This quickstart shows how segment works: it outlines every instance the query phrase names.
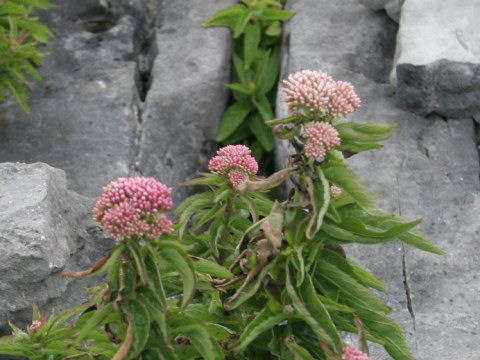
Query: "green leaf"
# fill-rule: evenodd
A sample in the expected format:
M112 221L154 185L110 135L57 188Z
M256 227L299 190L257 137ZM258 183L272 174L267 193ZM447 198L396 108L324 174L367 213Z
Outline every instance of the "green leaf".
M248 79L246 79L245 82L245 84L235 83L228 84L224 84L226 87L234 91L236 91L246 95L252 95L254 92L256 87L248 86ZM238 103L242 103L244 102L240 102Z
M308 352L308 350L301 346L292 342L285 341L288 347L292 352L295 356L295 360L315 360L313 356Z
M274 21L269 24L270 25L266 28L265 32L268 36L277 37L279 37L282 33L282 29L281 22L279 21Z
M253 62L256 58L259 46L261 34L260 23L248 23L245 28L244 43L243 53L244 57L244 69L246 70L250 68Z
M204 22L202 25L207 27L210 26L229 26L233 30L237 20L239 16L247 12L248 10L245 6L237 4L238 5L233 5L223 9L219 11L212 17Z
M268 308L265 308L259 312L252 321L250 321L244 330L238 342L234 348L235 352L241 352L245 350L251 342L255 340L259 335L283 322L293 318L293 315L286 313L273 314Z
M253 98L252 99L253 102L263 119L265 121L270 120L274 118L272 107L272 106L267 98L265 94L259 93Z
M234 67L234 69L238 78L243 85L246 85L246 74L244 62L243 58L234 52L232 54L232 59Z
M128 354L130 359L136 359L137 357L142 351L147 343L150 331L150 314L145 305L137 300L133 299L122 305L129 317L129 321L130 321L132 325L133 335L133 339L132 346Z
M381 312L387 313L391 311L377 296L344 271L326 261L318 261L317 263L316 274L326 281L330 282L339 289L343 298L348 300L351 305L355 304L357 309L359 307L374 309Z
M198 351L204 360L217 360L218 353L215 346L212 341L208 332L203 326L197 325L186 325L174 329L175 332L184 336L188 338Z
M234 275L228 270L224 267L216 263L215 263L205 260L201 261L194 261L193 263L195 270L201 273L207 274L213 277L222 278L228 279L233 278Z
M353 205L347 205L342 208L342 212L358 218L363 221L366 225L385 230L397 225L404 224L408 221L403 218L384 212L379 216L372 216ZM398 239L405 243L425 251L441 255L445 253L438 249L422 232L417 229L412 229L398 236Z
M355 274L357 279L367 286L375 289L382 292L386 292L387 285L378 280L376 277L367 270L355 259L351 257L347 257L347 261L351 266Z
M261 93L268 94L277 83L279 74L281 57L280 58L280 53L281 49L280 46L275 46L272 52L268 53L269 56L265 66L260 74L258 82L259 90Z
M21 85L17 82L13 80L5 80L4 83L5 87L11 92L21 106L24 111L28 114L32 113L31 112L26 101L26 95L25 91Z
M263 12L263 13L259 15L259 18L270 22L273 21L283 21L289 18L294 15L294 13L290 11L284 10L280 10L268 8L266 8Z
M180 248L172 246L173 245L163 242L158 245L158 248L161 258L173 267L181 276L183 281L183 286L182 309L193 299L196 287L196 279L193 265L187 254Z
M405 337L401 328L393 319L381 312L376 311L372 308L361 308L357 310L358 316L365 327L368 331L385 342L384 347L394 360L414 360L411 354L405 339Z
M347 192L357 201L359 206L369 214L375 216L381 216L385 213L378 208L373 195L355 173L349 169L346 165L334 162L330 162L321 166L324 174L327 180L336 185L337 185Z
M275 141L274 137L270 128L266 126L262 118L258 113L254 113L248 118L247 122L250 129L264 149L269 152L273 151L275 145Z
M290 274L291 271L288 266L287 271L286 284L285 284L287 292L292 300L292 304L296 312L311 328L318 338L328 344L333 348L335 346L334 341L322 325L310 312L295 289L290 279L291 275Z
M323 223L324 217L329 207L330 199L330 187L329 183L320 167L318 167L314 170L320 181L313 181L309 178L308 185L309 183L309 191L310 199L313 209L312 216L307 229L306 234L307 238L311 240L315 234L319 231Z
M142 253L142 251L138 242L133 241L129 241L128 243L127 241L127 249L129 250L129 254L133 257L136 267L137 272L143 285L147 284L148 280L148 274L145 265L144 261L144 257Z
M220 123L216 140L218 142L222 142L230 136L243 122L250 111L251 110L250 105L242 102L236 102L229 106L222 118Z
M234 31L233 36L234 39L240 38L238 37L243 34L247 25L253 16L253 11L249 10L248 10L239 15L238 19L233 30Z
M363 126L356 126L356 123L345 123L337 125L336 128L339 133L342 142L346 141L357 142L374 142L383 141L388 139L392 136L389 134L383 135L392 131L395 127L395 125L386 127L379 126L381 124L369 123L364 123ZM376 129L377 125L379 129Z
M98 327L102 325L102 321L111 313L114 311L114 303L110 302L103 307L92 312L87 322L83 325L81 329L75 337L72 345L76 345L89 337L91 331Z

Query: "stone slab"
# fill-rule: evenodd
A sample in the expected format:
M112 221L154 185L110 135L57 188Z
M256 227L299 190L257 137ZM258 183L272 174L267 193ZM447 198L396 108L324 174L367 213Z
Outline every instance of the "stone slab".
M288 4L289 8L298 13L288 22L285 38L283 79L289 74L306 69L326 71L336 79L351 82L362 100L362 107L349 118L360 121L375 121L398 125L393 139L387 141L382 149L356 155L349 160L349 164L375 193L381 194L378 200L383 208L412 220L424 218L420 227L446 255L437 256L406 246L396 241L371 247L358 245L349 246L347 251L358 259L382 281L388 284L389 293L381 295L384 301L394 309L392 315L404 330L415 359L422 360L476 359L480 351L478 340L478 321L480 314L477 306L480 283L476 258L480 225L476 219L480 209L478 156L474 135L474 125L471 119L453 121L434 116L426 119L397 108L394 89L384 81L374 77L369 69L383 69L386 60L380 55L371 61L362 61L369 53L362 49L381 48L381 41L393 42L395 32L382 40L374 35L381 32L382 22L380 14L345 0L333 2L325 0L299 0ZM372 359L387 360L391 357L380 347L371 347ZM357 44L362 44L362 48L358 49L356 67L348 60ZM279 101L278 116L286 116L286 107Z
M396 53L391 78L392 83L397 87L397 106L424 116L431 113L435 113L445 117L460 119L470 117L480 118L480 105L478 101L480 97L480 31L477 22L480 11L480 2L473 0L444 0L440 2L432 0L405 0L402 8L396 45Z
M113 242L103 237L91 219L92 201L66 189L67 185L65 172L42 163L28 165L19 163L1 163L0 168L0 263L0 336L12 333L6 321L11 321L22 329L31 322L32 312L31 302L35 300L44 314L49 314L54 306L57 313L67 308L87 301L88 294L83 291L83 287L98 283L99 278L74 280L61 276L62 272L87 269L104 255L112 247Z

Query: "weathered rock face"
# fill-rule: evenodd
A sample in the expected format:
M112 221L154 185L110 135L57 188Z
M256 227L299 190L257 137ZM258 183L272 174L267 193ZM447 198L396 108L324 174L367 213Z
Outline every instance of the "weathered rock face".
M433 116L426 119L397 108L393 89L386 81L388 77L373 76L371 69L384 69L386 60L381 54L384 49L383 40L388 44L394 43L395 31L379 36L391 20L360 5L354 6L349 0L298 0L287 3L290 9L297 12L287 25L285 38L283 79L289 74L306 69L326 71L336 79L351 82L362 100L362 107L348 119L362 121L373 121L398 124L394 138L386 142L383 149L362 153L349 159L349 164L373 192L381 195L378 200L382 207L411 220L424 218L420 227L446 255L437 256L394 242L372 247L359 245L348 246L347 252L358 259L382 281L388 284L388 294L382 294L382 298L394 309L392 315L404 330L416 360L443 359L473 359L480 351L480 346L477 341L479 308L471 305L477 303L476 289L480 287L477 262L479 224L476 217L480 210L478 154L474 137L474 125L472 119L454 120ZM378 360L391 360L381 347L371 347L371 357ZM286 106L279 101L278 117L286 116ZM357 62L348 62L354 48ZM285 95L279 92L279 100Z
M88 268L105 254L112 245L114 241L103 238L99 230L91 219L91 211L92 201L67 190L65 172L41 163L30 165L15 163L2 163L0 167L0 261L0 335L10 334L11 330L7 324L8 319L22 328L31 322L31 302L35 301L48 315L54 305L58 312L66 308L86 301L86 294L81 288L99 282L99 277L86 280L72 280L60 275L66 271L75 271Z
M0 104L2 123L0 127L0 161L44 162L67 171L69 187L85 196L99 196L103 186L121 176L152 175L172 187L206 166L206 161L214 152L215 128L225 107L227 90L222 84L228 81L230 36L226 29L203 29L201 23L220 9L235 1L210 0L199 2L181 2L153 0L131 1L124 0L112 1L91 0L85 1L58 1L58 8L40 13L42 19L56 35L46 50L52 53L44 59L41 73L45 82L35 84L28 101L33 115L26 115L13 100ZM174 191L176 204L186 195L184 190Z
M376 11L384 9L390 17L397 22L399 21L400 17L401 8L405 0L357 0L362 4Z
M399 27L394 65L391 78L397 89L397 106L424 115L434 112L440 115L451 118L480 117L480 43L480 32L477 22L480 11L480 2L473 0L447 0L443 2L406 0L403 6Z

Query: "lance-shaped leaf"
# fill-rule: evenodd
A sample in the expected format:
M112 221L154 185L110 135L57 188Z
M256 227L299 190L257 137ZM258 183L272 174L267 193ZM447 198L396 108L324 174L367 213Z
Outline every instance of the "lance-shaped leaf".
M202 23L203 26L227 26L233 29L235 25L237 18L249 10L243 5L237 4L238 5L233 5L223 9L219 11L213 16L209 19Z
M225 141L242 123L250 111L251 109L249 104L242 102L236 102L229 106L225 112L221 120L218 131L216 141L221 142Z
M234 275L228 270L224 267L216 263L201 259L203 260L195 261L193 263L195 270L201 273L207 274L211 276L220 278L229 279L233 278Z
M330 282L332 284L340 291L341 297L348 301L349 306L356 308L370 308L380 312L387 313L391 311L376 295L347 273L326 261L317 261L316 274L324 281Z
M283 322L293 318L293 315L288 313L283 313L275 314L271 312L269 308L265 308L258 313L252 321L248 323L241 336L235 348L235 352L241 352L245 350L251 342L255 340L259 335Z
M362 307L357 309L357 314L363 324L368 332L384 341L384 347L394 360L412 360L414 359L411 354L401 327L390 317L383 312L374 310L372 307Z
M145 305L136 299L132 299L123 305L124 310L127 314L132 329L133 335L132 342L128 356L129 359L136 359L138 355L142 352L148 340L150 331L151 322L150 318L150 314Z
M391 227L407 223L407 220L399 216L395 216L384 211L379 216L372 216L353 204L342 207L342 213L356 217L368 225L374 227L384 230L391 228ZM398 236L398 239L405 243L425 251L441 255L445 253L438 249L422 232L417 229L412 229Z
M306 176L304 177L307 182L307 186L313 211L306 233L307 239L311 240L321 227L323 223L323 219L328 209L330 201L330 188L329 183L320 167L317 167L316 171L319 181L313 181L310 177Z
M190 302L194 295L196 287L196 279L192 262L188 256L182 248L171 243L163 242L158 245L159 256L172 267L176 271L181 275L183 282L183 286L182 309Z
M349 169L346 165L334 162L330 162L321 166L324 174L327 180L336 185L337 185L347 192L357 201L358 205L362 208L369 214L375 216L381 216L385 213L380 209L375 202L374 196L357 176L354 172Z
M249 69L256 57L259 46L260 41L261 33L260 23L256 22L257 23L248 23L245 28L244 45L244 51L243 55L245 60L244 65L245 70Z
M191 325L186 325L178 327L172 330L176 333L183 336L187 337L190 341L195 347L201 356L205 360L217 360L219 357L223 359L223 355L217 351L217 348L213 342L208 331L204 327L199 324L193 324Z
M333 349L341 350L342 342L334 324L331 319L329 314L322 302L318 298L314 288L309 274L306 274L303 283L295 289L291 281L291 277L290 272L296 269L290 269L290 263L287 272L286 287L287 291L290 296L294 308L301 317L312 329L316 335Z
M391 137L391 131L393 131L396 125L387 125L370 122L371 123L356 123L351 122L339 124L335 127L339 133L343 143L344 141L355 142L377 142L386 140Z

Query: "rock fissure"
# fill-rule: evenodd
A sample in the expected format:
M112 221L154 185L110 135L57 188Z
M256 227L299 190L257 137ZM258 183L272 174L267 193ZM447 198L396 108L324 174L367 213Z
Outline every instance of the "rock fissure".
M141 139L143 135L143 119L147 96L152 82L152 70L155 59L158 53L155 26L155 20L157 12L157 2L152 0L146 0L146 20L144 25L138 28L137 42L140 47L135 51L136 57L135 83L137 88L138 96L135 106L135 111L137 122L133 147L134 149L132 163L130 167L134 175L142 175L142 170L140 165Z

